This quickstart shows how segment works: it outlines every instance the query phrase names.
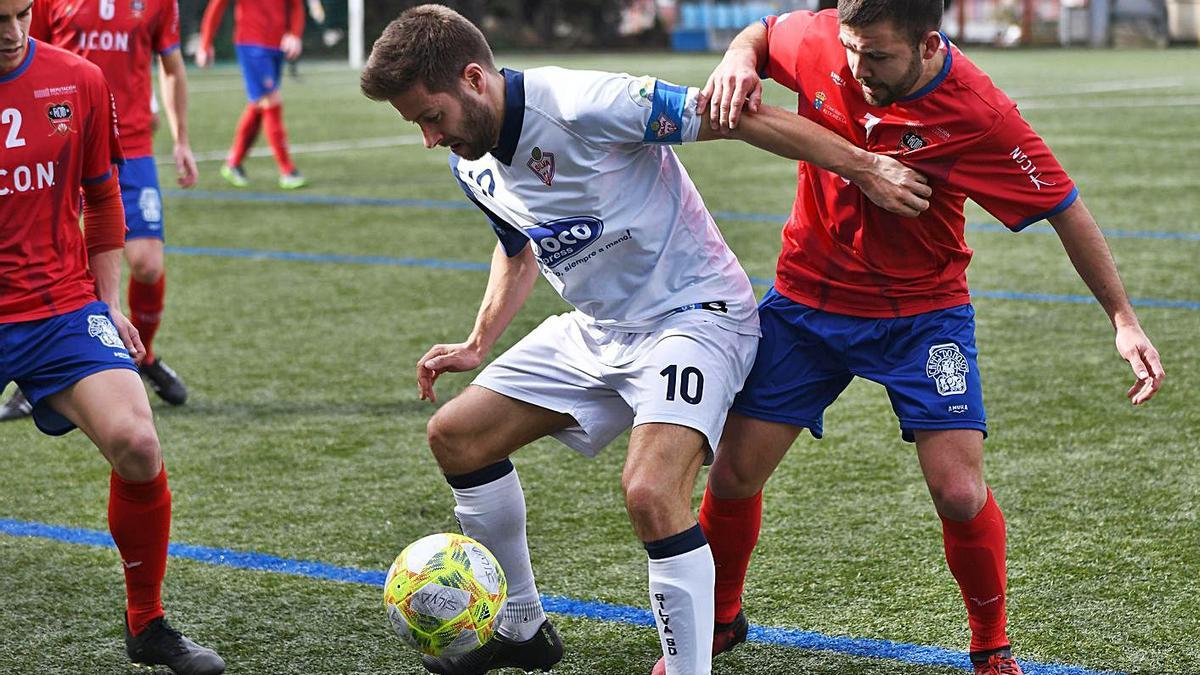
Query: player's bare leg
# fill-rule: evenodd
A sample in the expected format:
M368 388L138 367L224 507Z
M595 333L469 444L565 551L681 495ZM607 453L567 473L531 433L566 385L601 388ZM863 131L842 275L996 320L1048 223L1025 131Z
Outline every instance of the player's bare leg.
M138 237L126 241L125 253L130 269L130 281L128 295L129 317L138 330L146 350L146 355L140 367L142 376L161 399L173 405L181 405L186 402L188 391L181 378L154 353L153 341L160 325L165 299L165 273L163 240L153 237Z
M749 623L741 609L741 596L752 551L757 542L762 516L762 489L801 431L801 427L756 419L731 412L728 416L700 509L699 522L712 550L716 574L712 656L727 651L746 639ZM659 660L651 675L665 674L665 660Z
M1006 629L1006 540L1004 517L983 479L983 434L976 430L915 431L918 457L935 507L942 521L945 551L948 565L959 585L966 605L971 632L971 657L978 675L1019 675L1020 670L1012 656Z
M707 442L702 434L694 429L672 424L648 423L634 427L622 478L627 512L637 535L644 544L649 557L649 596L662 647L665 671L671 675L704 675L711 672L711 647L714 568L711 552L691 509L691 500L697 474L704 460Z
M428 423L428 443L455 495L455 514L464 533L482 543L495 555L508 580L508 600L497 637L475 651L460 657L435 659L423 656L422 663L428 671L450 675L473 675L504 667L547 670L562 658L562 644L543 611L534 580L526 537L526 510L523 492L515 468L508 458L516 450L540 438L575 425L570 416L516 400L473 384L440 409Z
M224 671L225 663L213 650L199 646L175 630L164 620L160 592L166 564L171 508L171 498L159 443L145 391L137 375L127 369L115 369L98 372L47 398L48 404L81 429L94 443L112 467L108 512L109 528L124 563L127 595L125 618L126 651L133 663L168 665L177 675L215 675Z

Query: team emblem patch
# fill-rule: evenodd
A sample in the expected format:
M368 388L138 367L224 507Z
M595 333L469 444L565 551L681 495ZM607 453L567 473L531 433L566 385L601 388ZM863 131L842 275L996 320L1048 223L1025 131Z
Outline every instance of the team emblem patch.
M538 147L534 147L531 153L531 157L527 162L527 167L536 174L543 183L548 187L552 185L555 174L555 158L553 153L545 153Z
M967 392L967 382L966 375L969 371L968 362L956 344L948 343L933 346L929 348L929 356L926 366L926 376L934 380L939 395L944 396L963 394Z
M659 117L651 123L650 127L658 139L662 139L675 133L679 130L679 125L664 112L660 112Z
M104 315L88 315L88 333L90 337L97 338L101 343L107 347L124 349L124 345L116 329L109 318Z
M898 148L901 152L906 153L914 151L922 148L929 144L929 141L915 132L910 130L903 135L899 143Z
M47 117L52 130L52 135L66 135L74 131L71 126L73 115L73 111L71 105L67 102L48 104L46 109L47 113Z
M824 107L827 96L823 91L817 91L814 97L813 104L814 108L819 111Z
M140 17L145 8L145 4L144 0L132 0L130 7L134 17Z

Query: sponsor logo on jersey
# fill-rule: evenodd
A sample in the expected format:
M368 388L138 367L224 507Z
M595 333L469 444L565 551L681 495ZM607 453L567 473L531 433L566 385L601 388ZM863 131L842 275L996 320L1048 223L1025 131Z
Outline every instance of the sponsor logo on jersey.
M929 356L926 366L926 373L928 377L934 380L939 395L948 396L966 393L967 387L966 375L969 371L967 359L961 352L958 346L952 342L933 346L929 348Z
M1009 154L1015 163L1016 162L1021 171L1025 173L1036 189L1040 191L1043 186L1053 186L1057 183L1042 180L1041 173L1038 168L1030 158L1018 146Z
M47 161L31 165L19 165L10 169L6 168L0 168L0 197L32 191L53 188L55 184L55 162Z
M838 86L845 86L845 80L839 75L835 72L831 71L830 74L831 80Z
M903 153L908 153L922 148L928 145L929 141L914 131L911 130L904 133L899 142L898 149Z
M546 267L553 268L579 254L597 241L603 232L603 221L590 216L574 216L541 223L531 228L526 229L526 233L532 240L535 252Z
M679 123L669 117L665 111L661 111L657 119L651 123L650 127L658 139L662 139L675 133L679 130Z
M75 131L72 127L73 110L69 102L54 103L48 104L46 108L47 116L52 131L51 135L66 135Z
M102 315L88 315L88 335L98 339L104 346L112 348L124 348L124 345L117 331L108 316Z
M827 94L822 91L817 91L814 97L813 107L827 116L839 122L846 123L847 117L833 106L827 103Z
M62 96L73 94L77 92L77 87L74 83L68 85L43 88L34 91L34 98L39 99Z
M130 37L128 32L122 31L94 30L79 33L78 51L82 52L91 51L122 52L129 52Z
M552 185L555 174L555 157L553 153L544 152L538 147L534 147L531 153L531 157L526 164L529 169L534 172L543 183L548 187Z

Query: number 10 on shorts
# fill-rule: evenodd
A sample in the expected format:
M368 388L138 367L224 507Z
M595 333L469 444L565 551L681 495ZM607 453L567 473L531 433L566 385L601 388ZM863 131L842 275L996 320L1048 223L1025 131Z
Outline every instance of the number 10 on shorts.
M666 378L666 385L665 400L674 401L677 395L689 404L695 405L701 402L703 394L704 382L703 374L698 368L691 366L685 367L680 371L678 365L671 365L660 371L660 375Z

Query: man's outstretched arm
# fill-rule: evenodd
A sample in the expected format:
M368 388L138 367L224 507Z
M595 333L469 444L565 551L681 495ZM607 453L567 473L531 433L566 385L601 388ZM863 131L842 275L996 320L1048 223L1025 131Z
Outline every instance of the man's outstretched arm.
M1080 197L1071 206L1049 219L1079 275L1106 312L1115 330L1116 347L1121 356L1130 364L1137 379L1126 395L1135 406L1148 401L1162 385L1165 375L1158 353L1144 332L1131 305L1108 246L1102 233Z

